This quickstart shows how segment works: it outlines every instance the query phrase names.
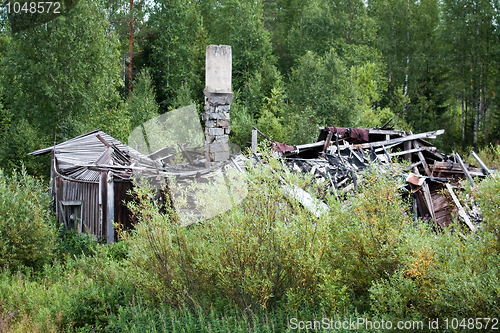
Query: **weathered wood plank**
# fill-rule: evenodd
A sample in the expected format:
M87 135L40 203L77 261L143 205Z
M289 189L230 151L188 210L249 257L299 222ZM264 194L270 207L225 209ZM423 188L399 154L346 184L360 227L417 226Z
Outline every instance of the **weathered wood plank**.
M402 143L406 141L409 141L421 138L433 138L444 133L444 129L434 131L416 134L406 136L406 137L397 138L389 140L381 141L370 143L366 143L362 144L354 145L354 147L360 147L364 149L377 147L386 146L397 143Z
M418 150L417 155L419 159L422 163L422 165L427 175L427 176L431 176L431 173L428 165L421 151L419 151ZM419 143L417 141L413 141L413 145L415 149L417 149L421 148Z
M422 185L422 189L424 196L425 201L428 209L434 222L436 222L436 219L435 212L432 200L431 195L427 182L424 182Z
M469 179L471 183L471 187L474 187L475 185L475 183L469 172L467 168L464 164L459 154L457 153L454 154L462 169L467 178Z
M485 173L487 175L491 173L489 169L479 157L474 151L471 151L472 156L474 157L481 167Z
M476 231L476 227L471 222L469 217L465 211L465 210L458 199L453 190L453 189L449 183L448 184L447 182L446 187L459 211L459 214L463 219L469 228L474 232Z
M108 244L114 242L114 227L113 223L115 218L114 215L114 182L113 175L112 171L108 171L106 184L107 188L107 194L106 215L106 219L107 229L106 240Z

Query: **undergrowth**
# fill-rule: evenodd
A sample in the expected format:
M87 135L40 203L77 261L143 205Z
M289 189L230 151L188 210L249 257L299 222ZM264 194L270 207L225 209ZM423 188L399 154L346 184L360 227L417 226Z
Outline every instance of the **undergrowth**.
M436 318L500 317L499 297L500 289L498 220L500 183L495 176L488 177L469 192L469 197L475 199L485 219L477 233L466 235L465 239L450 231L436 233L425 220L415 224L408 211L410 205L402 199L401 181L374 170L363 173L356 195L325 196L328 211L319 216L305 208L283 188L294 184L319 197L322 185L304 175L286 171L278 159L265 155L266 165L250 167L246 177L248 195L240 204L214 218L188 228L181 226L175 214L167 207L160 207L149 188L136 188L134 194L136 199L130 207L139 222L134 231L125 234L123 241L109 245L98 244L94 237L54 232L50 233L51 255L40 265L27 261L23 264L2 265L0 275L0 332L283 332L292 331L290 319L309 320L328 318L346 319L360 317L372 320L429 320ZM20 187L18 197L27 196Z

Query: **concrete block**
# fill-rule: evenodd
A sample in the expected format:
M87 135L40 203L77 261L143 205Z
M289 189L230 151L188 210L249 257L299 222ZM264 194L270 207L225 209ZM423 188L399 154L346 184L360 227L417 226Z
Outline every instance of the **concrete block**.
M208 45L206 49L206 89L211 92L230 93L231 91L232 58L232 53L231 46L227 45Z

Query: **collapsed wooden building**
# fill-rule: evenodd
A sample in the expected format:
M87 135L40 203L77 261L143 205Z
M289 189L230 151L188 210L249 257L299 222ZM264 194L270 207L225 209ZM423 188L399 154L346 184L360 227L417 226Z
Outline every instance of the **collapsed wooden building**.
M389 128L356 129L337 127L321 127L317 142L294 146L273 142L274 150L285 159L285 163L292 171L310 174L319 181L324 181L327 190L338 196L355 190L362 180L362 170L375 165L379 172L390 173L396 176L403 177L406 181L404 190L413 200L414 217L432 221L437 227L446 228L456 219L460 218L467 228L474 232L481 218L476 207L468 207L460 201L455 191L460 191L466 185L464 180L468 180L470 185L474 186L474 177L484 177L492 172L474 152L470 152L481 168L466 164L458 153L447 155L440 152L428 140L444 133L444 130L433 131L415 134ZM391 167L398 158L406 160L407 166L401 171ZM254 127L252 138L252 148L256 147L258 133L267 138L264 134Z
M59 144L32 152L32 157L51 153L50 190L58 223L78 232L85 232L95 235L99 239L111 242L115 240L114 223L120 228L130 228L132 221L125 202L130 199L127 191L132 189L134 171L141 171L141 175L153 177L159 174L158 167L158 162L124 144L105 133L99 130L94 130Z

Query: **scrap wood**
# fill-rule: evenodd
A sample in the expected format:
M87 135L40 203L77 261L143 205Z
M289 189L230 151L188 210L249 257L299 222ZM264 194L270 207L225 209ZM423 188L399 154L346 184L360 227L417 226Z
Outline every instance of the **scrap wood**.
M350 137L349 129L336 127L320 127L321 132L316 142L293 146L296 149L280 152L291 172L308 173L318 181L323 181L326 190L337 196L350 191L356 190L359 179L359 171L369 167L380 166L379 172L391 173L395 176L404 176L406 180L406 193L413 193L416 214L424 218L427 213L437 226L446 227L452 220L453 211L457 209L461 218L471 230L475 230L469 217L456 197L454 199L454 205L449 205L442 192L458 182L462 178L483 177L487 175L490 170L480 161L481 169L472 166L463 162L458 154L446 155L439 152L427 139L443 134L445 130L439 130L415 134L397 130L376 128L362 131L370 136L368 142L361 143L356 139ZM391 164L391 160L397 158L406 158L411 164L402 171L394 170Z
M489 169L479 157L474 151L471 151L471 154L476 160L479 164L486 175L491 174L490 170Z
M468 227L470 228L472 232L476 232L476 228L472 223L468 215L455 194L453 190L453 189L449 183L448 184L447 182L446 187L459 211L459 215L463 218Z
M373 147L380 147L384 145L386 146L391 144L398 143L404 143L402 142L414 140L420 138L434 138L438 135L444 134L444 130L436 130L438 131L434 131L417 134L409 135L405 137L398 138L387 140L368 143L361 144L355 145L365 149Z
M471 187L474 187L475 185L475 183L469 172L467 168L464 164L459 154L457 153L454 154L454 155L458 161L464 173L469 180L471 184Z

